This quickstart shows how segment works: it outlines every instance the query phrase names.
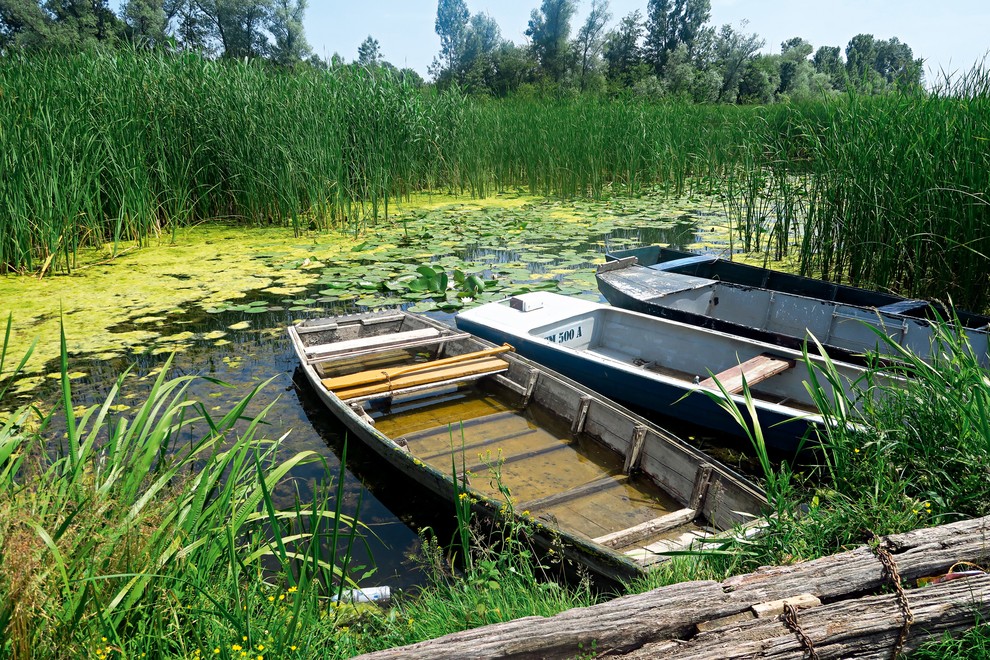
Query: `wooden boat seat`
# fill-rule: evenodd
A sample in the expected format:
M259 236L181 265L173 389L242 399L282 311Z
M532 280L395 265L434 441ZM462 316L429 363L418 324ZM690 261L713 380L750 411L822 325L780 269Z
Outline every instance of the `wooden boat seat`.
M707 263L713 263L719 258L714 255L708 254L700 254L668 261L662 262L649 266L650 269L662 271L671 271L689 266Z
M743 378L749 388L771 377L789 369L796 365L794 360L764 353L703 380L699 384L704 387L718 390L717 379L728 393L737 394L743 392Z
M475 379L489 374L508 371L509 363L495 355L513 349L507 345L501 347L415 364L383 369L373 369L343 376L323 379L322 384L341 399L347 401L376 395L389 394L429 385Z
M651 537L656 536L692 522L698 517L698 512L691 508L684 508L628 528L616 531L593 539L597 543L613 548L622 548Z
M430 340L440 337L441 331L435 328L424 328L420 329L379 335L310 346L305 349L307 359L311 361L360 351L377 350L407 346L412 342L418 342L424 340Z
M892 314L904 314L928 307L930 303L924 300L904 300L882 306L876 308L877 312Z

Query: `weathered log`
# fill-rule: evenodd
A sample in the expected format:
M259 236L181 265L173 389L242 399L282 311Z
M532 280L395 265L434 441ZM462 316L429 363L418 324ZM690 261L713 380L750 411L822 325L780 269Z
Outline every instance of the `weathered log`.
M622 656L638 650L653 658L658 652L673 653L682 646L694 653L695 644L723 644L712 657L728 657L725 645L751 644L748 657L800 657L802 652L794 634L781 625L779 617L731 624L698 634L697 625L750 612L755 605L810 592L829 605L799 611L800 625L818 648L832 649L824 657L840 657L861 652L845 645L856 643L875 650L875 657L888 657L903 620L893 595L866 596L892 584L880 560L867 545L854 550L795 565L769 567L719 583L712 581L681 583L589 607L573 609L551 617L529 617L457 633L405 647L369 654L366 658L501 657L566 658L590 651ZM986 563L990 558L990 516L886 537L884 541L904 581L944 573L956 562ZM911 649L931 634L974 625L975 589L990 588L987 577L960 580L907 592L916 619L904 646ZM755 633L756 638L731 637L732 631L766 628L773 633ZM834 620L847 621L836 628L831 624Z
M800 611L797 624L820 660L832 658L890 658L904 623L904 616L895 593L853 599ZM687 641L667 641L649 644L623 657L629 660L661 657L673 660L718 660L734 658L806 658L807 650L795 632L786 626L781 615L733 625L698 635ZM929 639L941 637L945 632L960 632L972 627L976 621L985 621L990 612L990 576L982 575L905 591L913 620L901 651L910 651Z

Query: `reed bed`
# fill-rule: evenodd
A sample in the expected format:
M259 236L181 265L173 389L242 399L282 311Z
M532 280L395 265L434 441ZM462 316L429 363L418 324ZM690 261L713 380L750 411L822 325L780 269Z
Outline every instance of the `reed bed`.
M101 404L80 412L74 407L63 336L61 413L65 419L64 433L51 432L52 417L26 407L0 421L0 658L245 657L309 657L321 654L344 612L327 601L355 584L347 560L363 526L343 512L342 484L318 486L310 499L295 495L294 505L277 510L273 496L276 488L285 489L292 468L309 463L327 464L319 454L310 450L287 456L279 441L259 437L267 407L252 415L261 384L224 414L214 415L188 395L195 376L169 377L167 362L145 399L127 413L119 412L120 380ZM0 393L22 370L23 360L6 372L3 366L9 335L0 344Z
M990 222L990 149L990 77L978 69L954 85L946 85L928 94L867 97L852 95L766 109L764 135L752 138L765 147L756 160L733 172L726 187L734 190L735 219L748 248L766 250L777 259L795 245L802 274L924 298L935 298L980 311L987 309L990 278L990 234L985 230ZM763 245L749 239L761 232L772 235Z
M191 222L220 219L298 224L305 222L327 227L353 224L384 211L391 198L438 184L446 162L440 152L447 115L463 101L457 96L424 97L390 77L349 68L329 73L309 69L290 75L257 63L211 62L191 53L178 55L96 52L67 56L8 57L0 59L0 164L5 174L0 184L0 203L5 211L0 232L0 268L17 269L71 268L80 245L140 241Z
M699 192L719 195L736 229L737 245L777 259L796 249L803 273L920 296L942 298L979 311L987 306L989 185L990 75L979 69L926 94L867 97L851 94L809 102L752 107L650 102L633 96L545 98L519 96L503 100L468 98L455 91L416 90L386 73L358 68L275 70L260 62L216 62L191 54L95 52L68 56L48 55L0 58L0 166L6 174L0 182L0 270L71 269L81 245L142 241L191 222L219 219L300 227L360 229L387 213L393 201L418 190L440 190L482 196L522 186L537 194L596 197L660 189L674 196Z

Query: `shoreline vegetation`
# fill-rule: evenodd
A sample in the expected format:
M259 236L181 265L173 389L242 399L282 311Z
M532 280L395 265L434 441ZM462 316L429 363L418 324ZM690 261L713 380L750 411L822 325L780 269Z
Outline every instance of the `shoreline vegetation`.
M65 435L53 440L45 431L53 416L25 406L0 425L0 625L5 632L1 657L345 657L414 642L481 625L589 605L615 594L594 592L586 581L561 585L545 578L555 558L534 553L526 541L525 522L501 531L494 544L474 527L467 510L455 509L459 527L451 546L427 536L421 560L430 567L430 582L417 594L400 594L389 608L332 601L374 571L347 565L353 545L370 531L332 504L343 501L336 478L288 508L275 509L273 491L291 486L292 467L323 459L309 450L287 457L277 454L280 440L263 440L265 404L257 415L246 412L251 401L266 396L263 383L225 413L212 414L186 393L195 376L170 377L167 363L141 404L126 413L114 413L115 386L101 403L85 410L75 409L63 337L61 399L53 413L67 415ZM862 417L847 425L850 402L820 403L832 423L822 432L820 450L803 463L773 462L767 457L758 424L741 415L760 461L771 504L766 514L766 533L672 559L653 574L621 591L635 593L685 580L721 579L766 565L793 563L839 552L879 536L986 514L990 497L990 382L963 339L946 332L938 336L944 351L931 365L903 352L900 361L882 368L910 378L908 386L869 398ZM989 627L976 620L967 635L928 646L918 657L968 657L987 646ZM812 390L837 377L830 368L807 366ZM0 374L3 389L29 357ZM867 391L878 368L871 370L858 387Z
M212 219L359 233L387 215L394 202L420 190L445 190L481 197L520 186L542 195L599 197L659 187L676 196L697 188L721 196L746 251L765 251L769 260L784 258L796 238L800 273L928 298L949 298L962 307L981 311L987 308L990 201L986 200L987 140L990 135L990 74L981 67L931 90L868 96L854 92L766 106L706 105L618 96L518 95L504 99L470 98L454 88L439 92L417 88L397 76L362 68L279 70L258 61L213 61L191 52L173 54L97 50L70 55L19 55L0 58L0 133L5 137L0 192L10 217L0 230L0 269L19 272L72 271L80 246L140 242L191 223Z

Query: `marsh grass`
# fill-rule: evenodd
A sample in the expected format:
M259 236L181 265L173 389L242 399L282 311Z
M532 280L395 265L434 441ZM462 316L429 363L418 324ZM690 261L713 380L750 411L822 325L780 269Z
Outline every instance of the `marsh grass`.
M534 194L599 197L660 189L679 197L697 190L721 195L742 246L780 259L797 246L803 273L925 297L952 298L965 308L984 309L990 287L986 142L990 133L990 76L980 67L925 94L867 97L854 94L763 107L717 106L649 102L632 97L470 99L453 90L440 93L409 88L402 80L356 68L275 70L260 62L211 62L191 53L92 52L66 56L47 54L0 59L0 133L5 147L0 156L0 199L6 212L0 231L0 269L45 271L72 269L79 246L142 242L204 219L283 224L296 228L341 228L358 232L388 213L391 204L417 190L443 190L481 196L525 186Z
M63 335L61 413L65 415L65 430L55 447L48 437L53 415L44 416L33 430L22 424L28 411L16 411L0 431L0 654L6 657L171 657L198 654L240 658L240 649L274 652L279 658L311 652L331 637L339 611L326 605L326 595L354 584L347 562L337 563L338 551L353 544L361 526L329 503L342 501L340 493L318 488L313 496L281 511L274 506L273 490L285 482L294 467L324 460L309 450L288 457L279 454L280 442L260 439L261 422L270 405L255 414L246 413L264 386L258 386L220 418L211 417L204 406L188 397L192 376L169 378L167 363L134 414L113 413L121 381L112 388L103 403L78 414L74 408Z
M785 461L768 480L772 503L776 498L764 535L738 543L739 560L732 570L816 558L865 543L873 537L990 513L990 381L964 337L949 324L935 325L933 360L928 362L910 353L878 331L878 337L898 359L871 365L845 398L831 394L842 391L841 377L827 356L819 363L804 357L809 373L806 383L824 420L804 459L794 470ZM891 375L902 380L874 393L881 372L891 384ZM784 481L786 489L773 488Z

